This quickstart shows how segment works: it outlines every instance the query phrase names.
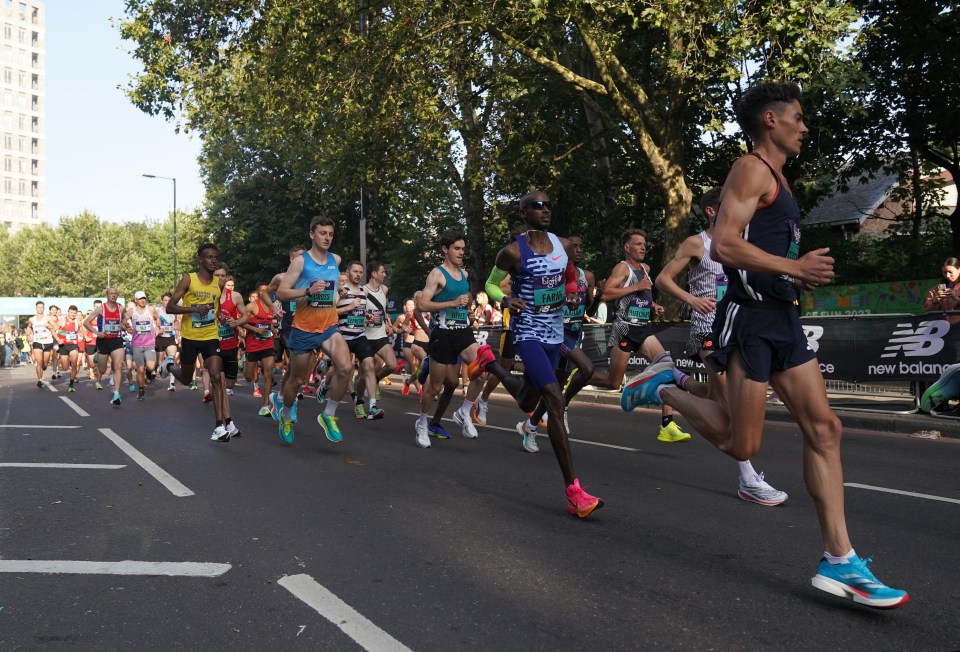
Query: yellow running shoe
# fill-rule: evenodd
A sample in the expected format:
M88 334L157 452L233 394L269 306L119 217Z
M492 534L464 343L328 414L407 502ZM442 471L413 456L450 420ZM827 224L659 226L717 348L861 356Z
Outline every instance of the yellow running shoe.
M675 421L671 421L667 426L661 428L657 438L660 441L672 443L688 441L691 439L691 435L682 431L681 429Z

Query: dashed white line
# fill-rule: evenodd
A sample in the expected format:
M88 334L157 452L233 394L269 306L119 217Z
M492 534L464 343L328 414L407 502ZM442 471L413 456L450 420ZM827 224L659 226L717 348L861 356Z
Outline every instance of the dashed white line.
M126 453L129 457L177 497L187 497L196 494L169 474L114 432L108 428L102 428L98 430Z
M0 463L0 467L37 468L77 469L107 469L109 470L126 468L126 465L90 464L58 463Z
M59 397L81 417L89 417L90 415L78 405L69 398L65 396Z
M10 425L2 424L0 428L29 429L77 429L81 427L77 425L67 425L63 426L59 425L34 425L16 424Z
M960 504L960 499L950 498L927 494L906 491L888 488L874 486L856 483L844 483L844 487L849 487L858 488L913 497L945 502L951 503Z
M26 560L0 560L0 572L13 573L80 574L171 576L204 577L218 577L230 570L231 564L188 562L176 562L120 561Z
M59 393L56 387L55 387L50 383L46 380L41 380L41 381L51 392L55 393Z
M366 650L380 652L411 652L408 648L374 624L308 575L300 574L281 578L278 583L325 618L342 630L349 637Z

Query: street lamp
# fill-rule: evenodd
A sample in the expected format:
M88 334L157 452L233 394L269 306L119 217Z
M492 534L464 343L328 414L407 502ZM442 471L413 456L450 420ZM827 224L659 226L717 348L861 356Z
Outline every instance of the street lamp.
M176 178L171 177L167 177L149 174L142 174L143 177L154 179L160 179L171 180L173 183L173 271L174 275L173 284L175 287L179 279L178 276L177 253L177 219L176 196Z

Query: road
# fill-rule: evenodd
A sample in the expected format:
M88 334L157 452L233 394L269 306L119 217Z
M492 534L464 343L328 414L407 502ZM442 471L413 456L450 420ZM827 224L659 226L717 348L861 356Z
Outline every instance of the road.
M318 407L311 398L302 403L295 443L284 446L271 419L255 416L259 401L241 386L231 404L243 437L224 444L209 441L213 409L185 387L171 394L155 383L142 403L125 393L120 409L85 381L69 396L62 380L38 390L30 367L0 372L0 650L105 650L420 650L960 649L960 580L956 552L960 536L960 440L924 440L858 429L845 432L844 449L848 522L858 554L874 557L874 570L885 583L910 590L911 603L893 612L873 610L820 592L809 585L821 550L814 507L803 486L798 429L770 420L755 467L791 497L782 507L766 508L738 500L736 465L697 436L687 444L658 443L659 412L573 404L570 415L575 466L582 482L607 505L584 521L567 514L560 472L545 437L539 454L524 453L515 431L518 409L504 398L491 403L490 423L475 441L456 435L423 451L413 444L417 402L391 387L383 389L384 420L356 421L345 403L340 409L345 442L327 443L315 421Z

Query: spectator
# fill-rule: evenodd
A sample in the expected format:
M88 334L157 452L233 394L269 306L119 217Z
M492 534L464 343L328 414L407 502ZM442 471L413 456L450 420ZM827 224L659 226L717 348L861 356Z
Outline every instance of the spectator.
M931 288L926 294L923 305L924 313L957 310L960 305L960 284L957 283L960 276L960 260L954 257L949 257L942 265L942 271L943 282ZM960 316L953 316L948 319L952 324L960 321Z

